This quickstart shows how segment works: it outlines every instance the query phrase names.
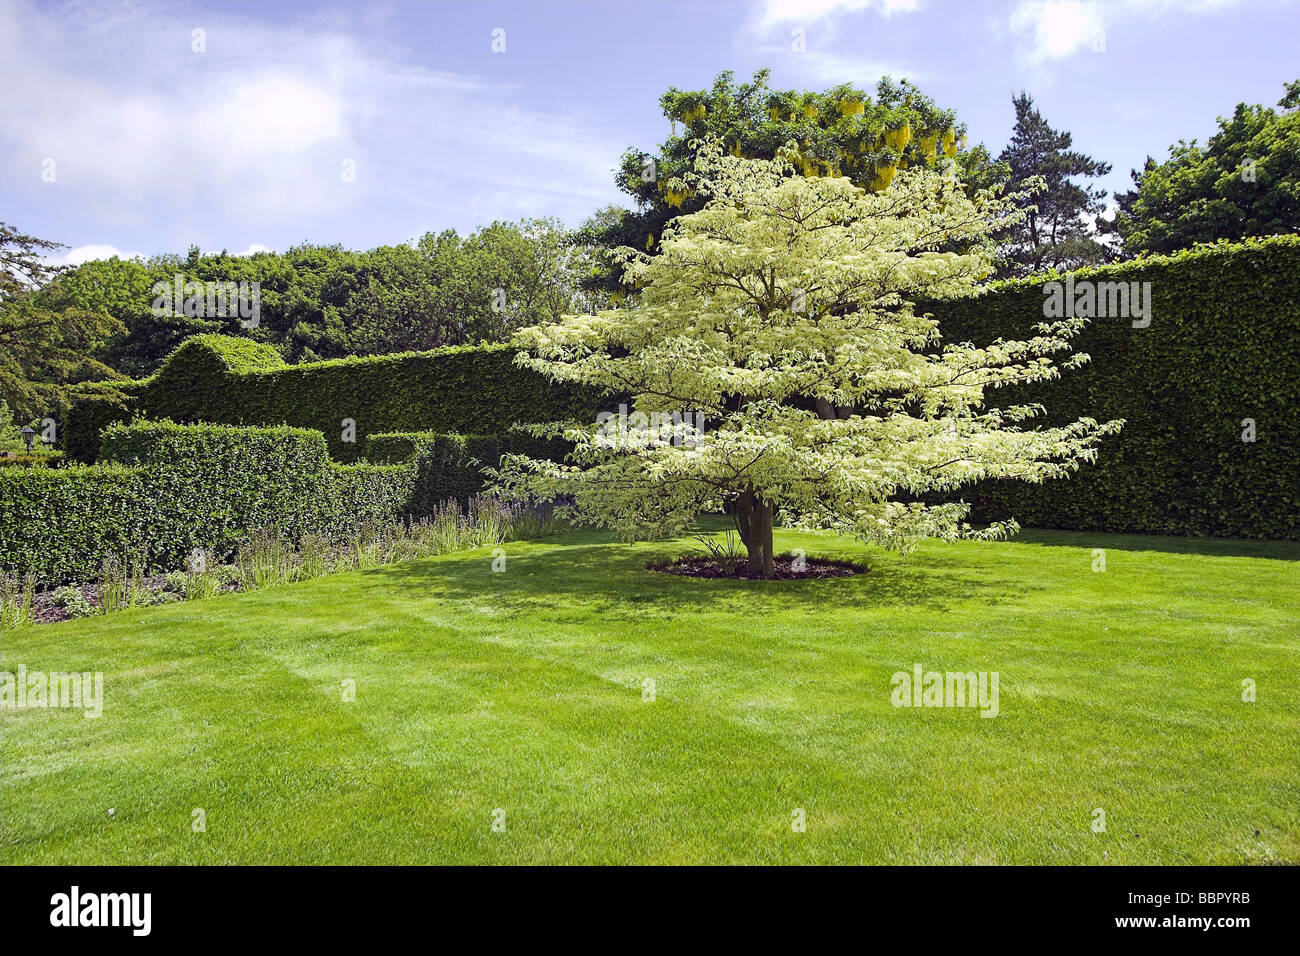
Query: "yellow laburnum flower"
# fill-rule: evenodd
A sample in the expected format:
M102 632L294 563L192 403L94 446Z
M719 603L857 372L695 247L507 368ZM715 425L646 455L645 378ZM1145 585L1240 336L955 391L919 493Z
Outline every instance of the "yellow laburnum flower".
M953 130L946 130L942 137L942 148L945 155L951 157L957 152L956 135Z
M651 251L653 248L655 237L653 233L650 233L647 238L646 247L645 247L647 251Z
M811 119L816 118L818 111L816 105L811 103L803 105L803 113L806 119Z
M892 181L896 172L896 167L893 165L886 165L876 169L872 180L869 186L870 191L875 192L882 191L888 187Z
M932 159L936 158L937 152L937 146L939 139L939 134L935 132L920 137L919 146L922 153L927 159Z
M681 192L670 189L665 192L665 200L671 206L676 207L680 207L690 194L686 192Z
M865 111L865 106L861 101L847 100L842 100L838 105L839 112L842 116L863 115Z
M884 142L892 149L901 153L910 141L911 137L911 131L910 124L906 123L901 126L886 132L884 136Z
M695 120L704 118L707 114L707 107L703 104L699 104L698 106L690 107L686 109L682 115L683 122L687 124L693 123Z

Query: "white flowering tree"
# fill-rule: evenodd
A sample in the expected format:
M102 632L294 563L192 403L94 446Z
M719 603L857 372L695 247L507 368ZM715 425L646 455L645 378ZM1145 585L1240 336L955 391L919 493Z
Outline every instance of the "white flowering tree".
M707 196L703 210L674 220L655 256L623 250L629 305L522 331L519 363L558 381L597 387L615 402L626 395L631 414L551 426L575 444L565 463L507 455L494 475L497 492L549 500L571 495L571 518L615 529L625 540L680 532L702 512L724 510L734 518L753 576L773 576L773 524L839 531L904 552L922 539L997 538L1017 530L1013 521L977 529L966 524L967 503L934 501L973 481L993 477L1037 482L1066 475L1095 457L1098 439L1121 424L1081 420L1062 427L1030 427L1041 406L989 407L988 392L995 387L1047 379L1087 358L1068 349L1080 319L1042 324L1027 341L1000 341L985 348L941 342L936 322L912 307L917 298L968 294L991 269L990 234L1015 216L1010 197L967 196L958 180L924 169L902 170L883 191L868 193L843 178L810 178L796 174L793 146L772 162L734 157L707 143L694 173L675 185Z

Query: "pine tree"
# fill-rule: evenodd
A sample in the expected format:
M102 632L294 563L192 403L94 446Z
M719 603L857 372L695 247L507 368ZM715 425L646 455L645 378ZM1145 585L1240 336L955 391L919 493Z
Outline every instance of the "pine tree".
M110 337L122 331L121 323L107 315L76 308L53 310L39 305L34 296L39 287L61 272L46 257L62 245L30 236L0 221L0 395L22 421L55 415L65 407L71 386L81 382L118 377L114 371L92 355L101 351Z
M1103 210L1106 191L1073 182L1075 177L1093 178L1109 174L1111 165L1071 149L1072 134L1053 129L1034 106L1033 98L1024 91L1012 99L1017 119L1010 142L998 158L1010 167L1009 191L1021 191L1029 180L1039 176L1047 186L1018 203L1027 215L1001 237L999 273L1003 275L1027 275L1051 268L1065 270L1106 261L1112 256L1108 248L1096 238L1093 222Z

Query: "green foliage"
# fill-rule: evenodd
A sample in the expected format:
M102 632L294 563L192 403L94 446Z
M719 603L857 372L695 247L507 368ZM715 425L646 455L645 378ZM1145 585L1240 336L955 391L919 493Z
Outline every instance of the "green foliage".
M114 465L76 466L60 469L0 469L0 573L34 573L43 584L77 579L88 580L98 576L104 556L109 554L126 555L149 541L148 520L159 502L150 494L147 470ZM160 529L153 543L161 550L168 546L164 538L172 529Z
M46 454L26 454L20 453L10 456L0 456L0 468L32 468L57 467L63 458L62 453Z
M324 520L316 530L333 540L343 537L362 525L390 521L395 517L410 515L415 473L409 465L389 465L362 463L342 465L331 462L329 466L331 503Z
M336 246L301 245L283 252L236 256L225 253L156 256L146 261L114 259L88 262L53 278L35 296L45 309L84 310L112 317L120 324L103 348L103 360L125 375L148 376L186 339L199 334L221 334L267 343L296 362L505 340L519 326L555 320L562 312L589 308L593 299L578 288L581 277L590 270L587 251L554 219L531 219L516 223L494 222L464 237L452 230L424 235L417 243L381 247L361 253ZM189 305L185 283L258 283L258 325L245 328L236 309L218 317ZM179 303L174 292L178 276L183 287Z
M181 344L171 356L159 375L165 382L169 379L181 382L190 380L209 381L221 375L273 370L286 367L286 363L273 347L247 339L212 334L192 337Z
M68 585L58 588L54 591L51 600L53 605L63 610L68 619L74 619L92 616L100 613L99 608L85 597L84 593L80 587Z
M373 463L395 464L413 461L421 451L435 441L438 436L436 432L391 432L368 435L365 451L366 460Z
M998 158L1010 168L1009 190L1023 190L1032 181L1042 180L1042 187L1017 202L1028 214L1002 236L1000 272L1005 275L1027 275L1050 268L1061 270L1102 263L1112 258L1110 251L1097 239L1088 219L1101 213L1106 192L1073 181L1077 178L1089 179L1109 174L1111 166L1070 148L1073 135L1052 128L1035 107L1031 96L1023 92L1013 98L1016 120L1011 141Z
M1300 431L1295 410L1300 404L1300 379L1294 369L1300 351L1300 237L1288 236L1233 244L1221 244L1073 273L1075 281L1151 282L1152 308L1149 328L1134 328L1129 318L1094 318L1077 343L1093 360L1069 376L995 394L999 402L1040 402L1048 408L1047 424L1060 424L1082 414L1126 420L1125 430L1104 440L1098 465L1086 466L1069 481L1026 486L1011 482L984 483L967 495L984 521L1012 515L1023 525L1076 530L1285 539L1300 538L1300 486L1294 474L1300 455ZM1052 275L999 283L976 299L928 303L947 341L983 343L1022 336L1043 319L1044 284ZM1244 419L1255 421L1256 441L1243 441Z
M629 148L616 174L617 186L636 201L637 211L603 210L583 227L582 236L607 250L624 246L652 251L657 248L668 221L679 215L700 210L704 197L674 188L669 181L690 172L697 158L697 143L714 136L734 155L771 160L791 140L799 145L801 170L806 176L841 175L872 191L885 188L898 170L913 167L939 168L951 161L963 181L981 189L1002 178L1004 170L992 162L985 148L966 149L966 126L909 82L880 79L874 95L846 83L822 92L772 89L768 85L769 70L760 70L750 82L736 84L732 71L720 73L709 90L669 90L659 99L663 115L673 125L671 134L654 154ZM591 281L611 290L619 290L619 271L610 267Z
M411 504L412 513L421 516L432 514L442 502L452 499L463 502L476 495L484 486L483 466L496 467L503 452L503 440L496 436L444 434L432 436L431 440L422 443L417 451L415 489Z
M472 434L504 434L518 421L543 421L575 415L593 419L597 403L593 391L549 384L543 376L519 370L514 363L514 350L504 345L453 347L426 352L328 361L292 366L275 366L269 351L251 352L252 342L220 336L200 336L186 342L151 379L115 388L84 389L71 408L64 434L68 457L84 462L93 460L99 432L107 423L141 415L154 419L232 424L290 424L323 432L334 459L356 460L371 433L421 429ZM345 419L354 422L355 435L349 434Z
M0 572L35 573L44 583L98 577L105 561L139 562L151 572L181 568L196 549L206 552L208 562L232 556L254 528L274 528L293 541L312 534L340 540L367 522L391 520L404 514L413 486L414 468L409 465L337 465L329 459L320 433L291 427L241 428L212 425L178 425L167 421L112 426L104 432L101 464L57 469L0 469Z
M0 453L11 452L26 452L26 444L21 433L21 426L15 422L8 404L4 399L0 399Z
M557 423L553 431L575 442L571 465L512 454L498 470L496 487L509 496L551 501L571 495L575 520L611 527L630 540L685 529L700 513L723 508L734 517L753 576L774 577L773 522L851 532L886 547L907 551L924 538L999 537L1016 529L1011 521L976 530L964 522L968 508L958 502L930 506L918 497L996 476L1032 482L1067 475L1095 458L1097 441L1123 424L1083 416L1054 428L1024 427L1039 409L986 402L986 391L1002 384L1047 380L1087 359L1070 351L1083 320L1064 318L980 349L956 342L936 352L937 327L911 307L918 296L968 296L991 267L990 233L1021 215L1010 208L1017 194L999 198L987 189L970 198L957 180L925 168L904 169L886 190L870 193L843 177L800 177L797 152L784 150L775 161L729 156L714 139L702 145L696 173L680 181L710 197L702 210L675 218L657 255L628 254L625 281L641 290L631 308L608 310L521 332L521 363L557 381L631 392L633 415Z
M83 463L93 462L98 454L101 434L108 425L131 418L133 405L148 386L149 382L119 381L111 384L93 383L81 386L71 394L60 437L67 460Z
M51 307L41 301L35 290L59 274L60 269L49 264L47 256L62 245L27 235L0 221L0 398L5 400L20 419L28 420L63 416L71 387L81 382L113 378L118 374L101 360L108 340L122 329L116 318L82 307Z
M1174 145L1166 162L1157 164L1149 158L1143 171L1132 173L1136 189L1116 197L1120 208L1113 226L1122 239L1126 256L1149 252L1168 253L1203 242L1296 232L1300 227L1300 111L1296 110L1300 81L1287 84L1287 94L1279 103L1283 113L1258 105L1238 104L1231 118L1218 118L1218 132L1202 147L1194 140Z
M393 464L415 462L416 472L409 508L410 515L421 517L431 515L450 499L464 503L481 492L487 484L484 469L497 467L503 454L520 454L562 462L572 450L572 442L537 437L525 431L514 430L501 435L464 435L429 432L401 432L376 434L369 437L364 454L369 462Z
M37 586L35 575L29 574L22 577L0 574L0 631L24 627L32 622L32 609Z

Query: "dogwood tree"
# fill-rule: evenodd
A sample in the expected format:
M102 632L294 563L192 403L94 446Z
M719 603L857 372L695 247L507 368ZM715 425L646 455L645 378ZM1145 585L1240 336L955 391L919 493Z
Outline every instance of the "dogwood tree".
M519 363L557 381L594 386L615 403L627 396L623 414L535 428L573 441L573 453L562 463L508 454L494 474L497 492L551 501L567 495L570 518L615 529L626 539L680 532L702 512L726 510L746 546L751 574L773 576L773 524L844 532L904 552L923 538L1001 537L1017 529L1013 521L977 529L966 524L967 503L935 500L978 479L993 477L1037 482L1063 476L1095 457L1098 439L1122 425L1083 419L1062 427L1030 427L1041 405L988 406L993 388L1048 379L1088 357L1070 353L1069 341L1083 323L1076 319L1041 324L1025 341L999 341L986 347L941 342L936 321L913 308L918 297L968 295L993 266L989 235L1017 214L1011 200L982 191L969 198L956 177L921 168L900 171L886 190L869 194L845 179L798 176L793 145L771 161L728 156L713 142L703 144L696 169L676 186L708 197L703 209L673 221L656 256L623 249L625 283L636 291L625 307L523 330Z

